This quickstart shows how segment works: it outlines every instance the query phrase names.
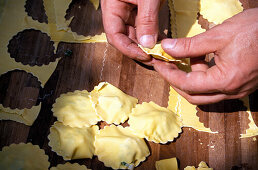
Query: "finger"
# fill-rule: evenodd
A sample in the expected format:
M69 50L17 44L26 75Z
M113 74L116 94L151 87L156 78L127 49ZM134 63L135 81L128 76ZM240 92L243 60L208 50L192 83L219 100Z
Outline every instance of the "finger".
M114 46L123 53L128 56L134 59L142 61L146 61L150 60L151 57L146 54L136 45L132 39L131 39L126 35L127 31L123 18L126 19L127 15L125 14L115 14L107 11L112 7L114 7L114 3L113 6L109 7L104 7L107 9L104 11L103 18L103 23L108 41L110 44ZM123 4L123 2L121 2L116 6L126 9L127 4Z
M218 102L229 98L227 95L220 93L203 94L200 94L190 95L181 90L177 88L173 87L175 90L176 91L182 96L190 103L196 105L202 105L216 103Z
M204 93L210 93L219 92L222 87L223 83L220 79L222 78L221 74L219 70L216 66L209 68L206 72L202 71L195 71L188 73L185 72L178 69L174 64L168 63L161 61L155 61L154 66L155 70L166 80L173 86L189 94Z
M134 43L138 44L138 42L136 38L136 31L134 27L127 25L126 28L127 32L126 30L126 34L129 38L130 39L134 41Z
M165 51L166 52L172 56L177 57L197 57L210 53L214 52L222 48L226 42L227 41L225 35L224 38L221 32L221 27L218 26L196 36L187 38L170 39L166 39L162 41L162 47Z
M134 41L124 34L122 33L116 33L112 35L107 35L108 38L110 43L114 46L120 51L124 54L128 56L133 59L141 61L147 61L151 60L151 57L142 51L137 45Z
M160 1L158 0L141 0L139 1L138 2L138 11L136 23L136 28L137 38L139 42L143 47L150 48L154 47L154 46L156 43L158 35L158 16L160 4Z
M202 57L194 58L189 59L191 60L190 61L192 71L202 71L206 72L207 71L209 67L207 63L204 59L205 59L205 56Z

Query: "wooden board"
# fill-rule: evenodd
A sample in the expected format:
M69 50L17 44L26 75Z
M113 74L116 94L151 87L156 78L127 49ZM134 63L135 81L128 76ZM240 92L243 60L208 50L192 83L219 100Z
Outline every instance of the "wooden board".
M140 103L144 101L146 102L153 101L162 106L166 107L168 100L169 85L152 69L132 60L125 56L110 45L105 43L87 44L78 44L60 43L57 52L53 57L62 57L55 71L43 89L39 87L37 81L32 77L23 72L18 71L12 72L0 77L0 102L6 106L17 107L19 108L30 107L41 101L42 107L39 115L33 126L29 127L25 125L11 121L0 121L0 148L7 146L13 143L28 142L38 145L46 151L52 166L65 162L61 157L52 152L49 146L47 137L50 127L56 119L51 112L52 105L57 97L66 92L85 89L90 91L96 85L101 81L106 81L118 87L128 94L138 98ZM197 166L200 161L204 161L216 170L243 169L257 169L258 165L258 140L254 141L253 138L240 139L240 134L245 132L249 122L247 114L244 110L245 109L239 100L232 100L230 101L224 101L216 104L199 107L197 115L200 117L200 121L213 130L219 131L219 134L211 134L197 131L191 128L183 128L183 132L175 141L165 145L155 144L149 141L148 145L151 151L151 156L136 169L143 170L155 169L154 165L157 160L175 157L179 160L180 170L189 165ZM94 25L91 30L85 29L89 24L82 20L80 24L78 20L72 25L73 29L85 35L101 32L103 29L102 25ZM89 168L96 170L108 169L95 157L91 159L75 160L70 162L77 162L85 165ZM160 31L169 30L169 13L167 5L163 6L160 14L161 20L160 27ZM252 113L256 122L258 122L257 110L258 102L257 92L251 96L252 109L257 112ZM82 2L75 5L70 11L76 16L76 6L81 5L85 9L92 10L88 3ZM49 42L43 41L41 43L33 44L23 44L32 48L39 47L43 48L47 46ZM257 7L257 1L242 1L245 8L253 7ZM90 17L89 20L96 16L101 17L100 10L92 16L86 12L81 14L83 19L87 20L86 16ZM66 50L72 50L72 56L65 56ZM37 17L44 21L44 14ZM40 5L31 2L33 4L27 6ZM38 12L33 10L33 15ZM38 0L39 3L43 1Z

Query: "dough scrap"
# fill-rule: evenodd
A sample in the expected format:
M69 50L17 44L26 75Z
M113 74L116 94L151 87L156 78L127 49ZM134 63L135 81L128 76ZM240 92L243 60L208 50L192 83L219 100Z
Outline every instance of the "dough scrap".
M24 108L26 109L12 109L8 107L7 108L0 104L0 120L10 120L18 122L23 123L26 125L31 126L33 124L37 117L39 113L41 108L41 104L37 105L39 106L34 106L30 109Z
M109 124L113 123L117 125L121 123L123 123L127 120L130 113L131 113L132 107L133 109L138 102L138 99L135 98L126 94L116 87L106 82L102 82L97 86L95 86L93 91L91 93L92 102L93 102L96 108L97 113L101 118L101 119L105 121Z
M155 164L156 170L178 170L177 159L175 157L173 158L160 160L155 162Z
M55 62L50 62L48 65L36 66L23 65L22 63L15 62L15 60L9 56L7 45L14 35L15 35L19 32L24 30L25 29L31 29L29 28L35 29L34 27L26 26L24 23L24 19L27 15L24 8L25 2L25 0L8 0L6 3L5 7L3 10L2 16L0 20L0 38L1 36L0 43L0 54L1 58L0 63L1 67L0 68L0 75L12 70L18 69L27 71L37 77L42 84L43 87L47 81L54 71L56 67L57 63L59 59L58 60L57 58ZM38 25L42 25L39 23L38 21Z
M247 129L246 130L245 134L241 134L241 137L239 138L246 138L256 136L258 135L258 128L255 123L252 116L250 109L249 97L247 96L241 99L244 103L244 104L247 108L247 111L246 111L248 114L249 115L248 118L250 122L248 125L250 127Z
M148 103L144 102L142 104L138 104L132 111L132 112L129 117L129 121L128 122L130 126L129 128L138 136L142 138L146 138L148 141L152 141L156 143L162 143L164 144L170 141L174 141L174 138L178 137L179 133L183 131L181 130L182 124L182 122L179 117L174 113L168 109L160 106L152 102Z
M98 126L87 127L83 128L71 128L73 127L63 125L61 122L55 122L50 129L50 133L48 137L49 141L49 146L53 149L51 150L55 152L59 155L62 156L64 160L80 159L87 158L92 158L95 149L93 144L95 139L95 135L98 131Z
M180 95L171 87L170 88L170 93L168 105L168 109L172 110L175 113L182 119L183 127L191 127L199 131L207 132L212 133L219 133L217 132L212 132L210 128L206 128L203 123L202 124L199 120L199 118L196 114L197 112L196 107L198 106L190 104L187 100Z
M2 151L0 151L0 169L5 170L15 170L19 169L30 170L36 170L34 169L41 170L48 170L48 168L50 164L48 161L48 156L46 155L45 154L44 150L40 149L38 145L32 145L31 143L23 144L25 143L22 143L18 144L12 144L8 146L3 147Z
M103 130L102 128L100 131L101 132L96 135L95 143L94 143L96 150L95 148L95 153L98 157L98 159L104 163L106 167L111 167L114 169L126 169L128 168L122 164L126 163L131 165L138 166L141 162L145 160L147 156L151 155L150 154L149 150L144 140L135 136L131 130L128 127L124 128L123 127L119 125L119 126L112 125L110 126L105 126Z
M152 56L157 59L163 60L168 62L171 61L177 62L183 64L183 65L187 65L188 64L186 59L181 59L181 60L173 58L173 57L169 55L162 49L161 44L162 43L159 43L155 45L152 49L142 47L139 43L138 45L145 53Z
M209 168L205 162L203 161L201 161L198 166L198 168L196 168L193 166L188 166L183 169L185 170L213 170L213 168Z
M72 127L80 127L78 128L87 127L97 124L98 121L101 121L100 117L96 114L95 107L91 101L90 100L90 94L89 92L85 90L81 91L76 90L75 92L69 92L60 96L53 105L52 111L54 116L57 117L58 121L62 122L64 125L68 125Z
M210 22L212 22L216 24L220 24L227 19L243 11L243 8L241 2L238 0L201 0L201 5L200 14L206 19Z
M79 165L78 163L74 163L72 164L68 162L64 164L59 164L55 167L51 167L50 170L92 170L90 169L86 169L88 168L84 165Z
M90 0L90 1L94 6L96 10L99 8L100 1L98 0Z

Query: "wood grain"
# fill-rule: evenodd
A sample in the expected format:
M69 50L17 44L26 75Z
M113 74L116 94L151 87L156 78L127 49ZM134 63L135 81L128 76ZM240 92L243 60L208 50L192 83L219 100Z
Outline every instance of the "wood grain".
M60 43L55 57L62 57L56 69L43 89L39 88L36 80L28 74L20 71L10 72L5 75L0 77L0 102L6 106L22 108L34 106L38 101L42 101L42 106L39 116L35 122L31 127L11 121L0 121L0 148L10 145L11 143L30 142L38 145L43 148L48 156L52 166L65 162L62 158L54 153L48 145L48 141L47 137L50 127L56 119L51 111L52 105L57 97L66 92L85 89L90 91L101 81L107 81L116 86L128 94L138 98L140 103L145 102L153 101L162 106L166 107L168 100L169 85L151 68L132 60L125 56L110 45L105 43L85 44ZM255 170L258 166L258 140L255 141L251 138L240 139L240 134L245 132L249 122L248 117L242 102L238 100L232 100L230 101L224 101L216 104L199 107L197 114L206 127L210 127L214 131L219 131L219 134L211 134L203 132L199 132L191 128L183 128L183 131L175 141L164 145L156 144L148 142L151 154L146 161L141 164L136 169L143 170L155 169L154 165L157 160L174 157L178 158L180 169L182 169L188 165L197 166L200 161L205 161L216 170L227 170L250 169ZM76 16L72 24L73 29L86 36L103 32L103 26L95 23L90 27L88 21L93 22L95 16L101 17L101 10L97 11L93 16L83 10L77 11L79 5L83 6L80 8L91 10L90 3L86 2L75 1L74 6L70 6L70 12L67 16L72 15ZM160 32L166 33L166 36L170 36L169 27L169 13L167 5L161 7L160 20ZM107 169L102 162L98 161L97 156L92 159L75 160L70 162L77 162L95 170ZM251 107L253 111L252 113L256 123L258 122L257 110L258 102L258 91L250 96ZM47 41L42 44L39 42L35 44L25 44L31 48L40 47L42 52L36 51L44 55L43 49L47 50ZM257 7L257 1L249 0L251 1L243 0L244 8ZM44 15L35 15L35 9L31 13L42 20L45 20ZM65 56L66 50L72 50L72 56ZM43 64L47 59L43 55L39 55ZM30 8L37 6L41 8L40 4L31 3ZM87 21L83 22L76 17L82 16ZM104 126L105 122L100 125Z

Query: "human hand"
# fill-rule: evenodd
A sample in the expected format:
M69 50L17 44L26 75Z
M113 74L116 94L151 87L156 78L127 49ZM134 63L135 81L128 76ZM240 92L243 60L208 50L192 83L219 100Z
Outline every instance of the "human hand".
M187 57L191 57L191 64L192 72L186 73L180 70L173 64L155 60L154 63L154 67L172 86L175 90L193 104L208 104L217 102L222 100L240 98L245 96L256 90L258 86L258 8L247 10L227 20L220 25L218 25L203 33L191 38L168 39L162 40L162 48L170 55L178 58ZM214 60L216 65L209 68L203 57L199 57L209 53L214 53Z
M152 58L140 49L137 44L139 43L145 47L152 48L156 43L158 35L158 15L160 4L160 0L111 0L102 0L101 2L103 21L103 23L107 38L109 43L115 47L123 53L131 58L144 62L146 64L151 64Z

